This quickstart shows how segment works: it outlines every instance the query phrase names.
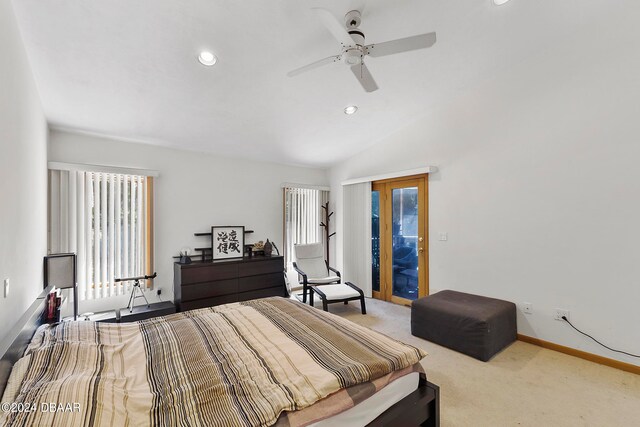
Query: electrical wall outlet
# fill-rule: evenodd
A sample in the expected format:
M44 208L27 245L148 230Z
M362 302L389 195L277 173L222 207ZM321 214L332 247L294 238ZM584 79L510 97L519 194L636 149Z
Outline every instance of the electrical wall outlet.
M448 233L446 232L440 232L439 235L439 241L447 241L448 239Z
M161 295L162 291L161 289L157 289L157 294L158 296Z
M5 279L4 280L4 287L3 294L4 298L7 298L9 293L10 280L11 279L7 278Z
M531 303L526 302L522 304L522 309L525 314L533 314L533 307Z
M555 309L555 314L554 319L559 321L563 321L562 317L564 316L568 320L570 320L570 314L569 310L562 309L558 308Z

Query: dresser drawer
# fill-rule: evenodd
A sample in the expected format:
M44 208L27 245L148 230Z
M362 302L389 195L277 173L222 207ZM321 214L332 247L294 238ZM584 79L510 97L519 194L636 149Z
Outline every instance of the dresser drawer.
M222 264L220 265L210 265L192 268L183 268L181 274L181 284L183 285L229 279L238 278L238 264Z
M273 287L271 288L263 289L247 292L242 292L238 294L238 301L244 301L275 296L283 297L284 293L284 287Z
M195 300L194 301L182 302L180 305L180 311L183 311L215 306L229 303L238 302L238 294L232 294L219 297Z
M256 276L243 277L238 280L238 292L247 292L262 289L275 287L279 286L284 287L284 277L282 271L277 273L272 273Z
M279 272L282 274L284 266L282 258L279 258L271 260L265 260L257 262L249 262L239 265L239 276L242 277L266 274Z
M220 280L211 282L207 282L188 285L183 286L181 290L182 297L182 301L190 301L200 299L223 296L226 295L238 293L238 279L229 279L227 280Z

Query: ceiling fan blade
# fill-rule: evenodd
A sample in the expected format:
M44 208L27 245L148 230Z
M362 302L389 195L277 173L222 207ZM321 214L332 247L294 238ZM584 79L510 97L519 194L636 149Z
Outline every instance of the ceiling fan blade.
M379 57L409 51L431 47L436 41L436 32L424 34L400 39L399 39L366 46L366 53L373 57Z
M340 54L335 56L331 56L320 60L299 68L291 71L287 73L287 77L293 77L300 74L322 66L331 63L340 61Z
M325 9L321 8L312 8L325 27L329 30L335 39L341 43L343 47L356 45L354 41L349 34L343 24L341 24L331 12Z
M368 92L372 92L378 89L378 87L376 83L368 69L364 63L363 63L352 66L351 69L352 71L367 93Z

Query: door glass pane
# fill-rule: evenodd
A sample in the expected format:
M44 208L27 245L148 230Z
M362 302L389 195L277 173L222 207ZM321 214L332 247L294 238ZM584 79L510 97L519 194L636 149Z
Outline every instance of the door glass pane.
M413 187L392 190L392 257L393 279L393 296L414 300L418 298L418 187Z
M373 291L380 292L380 215L380 196L379 191L372 191L371 199L372 203L371 209L372 215L372 287Z

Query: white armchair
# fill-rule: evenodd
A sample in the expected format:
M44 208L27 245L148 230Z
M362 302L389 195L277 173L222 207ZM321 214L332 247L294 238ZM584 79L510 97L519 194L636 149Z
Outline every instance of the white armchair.
M307 293L309 293L309 302L312 306L315 292L322 299L324 311L328 311L328 304L338 302L343 302L346 304L352 300L360 300L363 314L366 314L364 295L361 289L349 282L341 284L341 275L339 271L329 266L324 257L322 243L315 243L311 244L298 244L294 245L294 253L296 260L293 264L294 270L300 275L303 288L303 303L307 302Z
M292 263L294 270L300 275L303 288L303 303L307 302L307 292L310 291L309 287L315 285L324 285L341 282L341 275L339 271L330 267L324 258L322 243L313 243L311 244L298 244L294 245L294 254L296 261Z

